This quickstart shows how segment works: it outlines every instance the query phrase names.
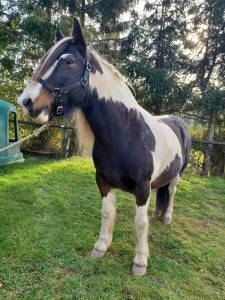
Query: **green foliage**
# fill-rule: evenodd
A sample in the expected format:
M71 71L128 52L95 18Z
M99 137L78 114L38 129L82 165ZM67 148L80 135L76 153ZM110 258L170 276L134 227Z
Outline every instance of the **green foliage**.
M133 196L118 191L118 216L115 227L112 245L102 260L95 260L90 257L90 252L99 234L101 215L100 217L101 200L95 181L93 163L88 159L75 158L59 161L29 157L24 164L1 167L0 174L0 242L1 246L0 277L3 286L0 290L0 298L5 299L113 299L219 299L225 298L224 273L224 233L225 189L224 180L217 178L207 178L186 174L180 184L175 199L174 221L172 225L166 226L150 219L149 245L150 249L149 267L146 275L142 278L131 276L131 270L136 238L134 223L135 205ZM153 209L155 193L153 193L149 215Z
M106 0L101 0L99 1L92 1L92 2L89 6L88 10L90 17L96 20L100 25L100 30L101 34L114 33L123 32L126 28L127 30L127 23L124 21L120 20L120 18L121 14L128 11L130 7L139 1L133 0L112 0L104 1Z
M124 41L122 46L124 51L124 55L129 58L126 69L130 77L133 78L133 84L137 89L137 98L147 109L155 114L172 113L177 112L183 108L190 95L191 90L187 84L181 78L187 64L187 58L182 51L182 39L187 31L186 26L186 21L184 13L185 4L181 1L163 1L159 3L146 4L146 11L142 18L134 13L132 21L131 30L128 36Z
M152 66L149 62L144 63L136 62L127 62L127 63L124 69L131 79L131 85L135 88L136 94L137 99L139 99L139 103L149 111L156 115L176 112L177 113L182 110L187 100L191 94L191 89L182 82L180 80L176 74L169 71L165 69L157 69Z
M225 109L225 100L224 102L225 96L225 90L217 87L215 86L208 86L206 90L204 91L203 96L203 100L204 106L201 102L200 110L201 112L205 112L205 114L209 114L210 110L212 109L218 113L223 110Z

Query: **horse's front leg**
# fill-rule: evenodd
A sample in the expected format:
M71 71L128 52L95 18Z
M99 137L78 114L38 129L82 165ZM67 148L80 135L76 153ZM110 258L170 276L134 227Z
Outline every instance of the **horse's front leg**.
M116 199L115 194L111 191L111 187L109 185L106 181L103 175L102 175L97 172L96 175L96 181L100 191L102 198L102 217L101 228L99 238L95 244L95 245L91 253L92 257L97 258L99 258L103 256L110 245L112 241L113 229L115 221L116 215Z
M148 243L148 208L150 193L150 185L149 183L145 183L140 187L138 189L136 193L135 192L136 200L136 211L135 222L137 234L136 254L134 258L134 262L132 270L133 274L141 276L145 274L147 269L149 252Z

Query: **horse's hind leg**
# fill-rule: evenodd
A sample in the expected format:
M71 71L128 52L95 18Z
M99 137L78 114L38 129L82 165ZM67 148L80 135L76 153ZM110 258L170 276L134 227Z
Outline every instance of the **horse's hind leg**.
M173 208L173 201L176 190L176 186L177 186L180 180L180 176L178 174L170 183L157 189L156 202L155 208L152 215L156 218L161 218L164 224L169 224L172 222Z
M162 220L164 224L170 224L172 222L173 210L173 204L174 196L176 192L176 188L180 180L180 176L179 175L171 181L168 187L169 193L169 199L168 206L166 210L166 211L162 217Z
M95 245L91 253L92 257L97 258L99 258L103 256L110 245L112 241L113 228L115 220L116 214L116 208L115 206L116 202L116 198L110 187L105 180L103 176L97 173L96 174L96 181L103 199L102 200L102 217L101 228L99 238L95 244Z

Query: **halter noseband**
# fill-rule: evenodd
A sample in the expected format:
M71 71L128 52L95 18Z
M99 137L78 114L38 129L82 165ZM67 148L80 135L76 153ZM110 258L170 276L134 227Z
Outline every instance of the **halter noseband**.
M73 89L77 88L81 86L84 88L89 85L89 80L91 69L90 59L90 55L88 54L87 53L84 73L80 80L77 81L72 84L68 85L64 87L58 88L52 85L48 84L47 83L46 81L41 78L38 82L51 93L54 98L54 111L50 114L55 118L64 114L64 98L63 96L67 94Z

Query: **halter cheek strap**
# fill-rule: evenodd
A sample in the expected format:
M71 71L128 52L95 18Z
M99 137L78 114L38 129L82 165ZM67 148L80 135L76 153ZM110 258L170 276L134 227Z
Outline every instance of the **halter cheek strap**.
M91 70L90 57L88 54L86 60L84 73L80 80L77 81L71 84L64 87L59 88L49 84L44 80L41 78L38 82L51 93L54 98L54 112L53 110L52 115L55 119L55 117L62 116L64 113L64 107L65 95L69 93L72 90L79 87L83 87L84 88L89 85L89 79Z

